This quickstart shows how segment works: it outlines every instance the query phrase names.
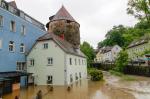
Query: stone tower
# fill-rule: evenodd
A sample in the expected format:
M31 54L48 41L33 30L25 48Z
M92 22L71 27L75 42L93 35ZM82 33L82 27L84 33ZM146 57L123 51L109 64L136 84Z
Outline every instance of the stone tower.
M48 30L51 33L52 32L57 35L61 37L70 43L74 46L74 48L78 49L80 45L80 32L79 27L80 29L80 24L77 22L75 20L69 13L65 8L63 5L58 12L54 15L50 17L49 18L50 21L48 22L46 26Z

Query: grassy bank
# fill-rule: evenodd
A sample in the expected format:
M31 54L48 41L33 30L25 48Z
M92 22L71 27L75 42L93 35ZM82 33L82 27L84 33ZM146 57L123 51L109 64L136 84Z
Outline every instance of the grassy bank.
M108 71L113 75L116 76L120 77L122 81L136 81L137 80L134 76L126 75L120 72L117 72L113 70Z

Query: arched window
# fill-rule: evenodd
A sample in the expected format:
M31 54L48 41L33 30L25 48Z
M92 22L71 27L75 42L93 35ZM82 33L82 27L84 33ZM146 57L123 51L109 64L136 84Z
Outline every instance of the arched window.
M23 43L21 43L20 46L20 52L23 53L25 52L25 47Z
M15 46L14 41L10 41L9 44L9 50L10 52L14 52L15 50Z

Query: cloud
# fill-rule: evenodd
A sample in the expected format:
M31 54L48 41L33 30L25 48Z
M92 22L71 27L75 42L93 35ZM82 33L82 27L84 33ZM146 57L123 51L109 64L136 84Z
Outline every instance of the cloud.
M81 36L81 41L87 41L95 47L96 47L98 42L103 40L105 38L105 34L115 25L124 24L122 25L130 26L134 25L136 23L136 19L135 19L131 16L127 15L126 12L127 4L128 0L16 0L17 4L19 9L21 9L30 15L44 24L46 24L48 21L49 16L54 15L59 9L62 5L63 4L73 17L80 23L81 27L80 26ZM9 1L11 0L6 0Z

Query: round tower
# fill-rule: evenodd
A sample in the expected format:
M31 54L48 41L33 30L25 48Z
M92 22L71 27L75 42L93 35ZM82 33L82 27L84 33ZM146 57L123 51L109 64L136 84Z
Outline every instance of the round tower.
M80 44L80 32L79 27L80 29L80 24L75 21L74 19L65 8L63 5L60 10L56 13L56 15L49 17L49 21L50 20L47 24L46 26L48 30L51 33L52 32L57 35L61 37L70 43L75 47L73 48L79 48Z

